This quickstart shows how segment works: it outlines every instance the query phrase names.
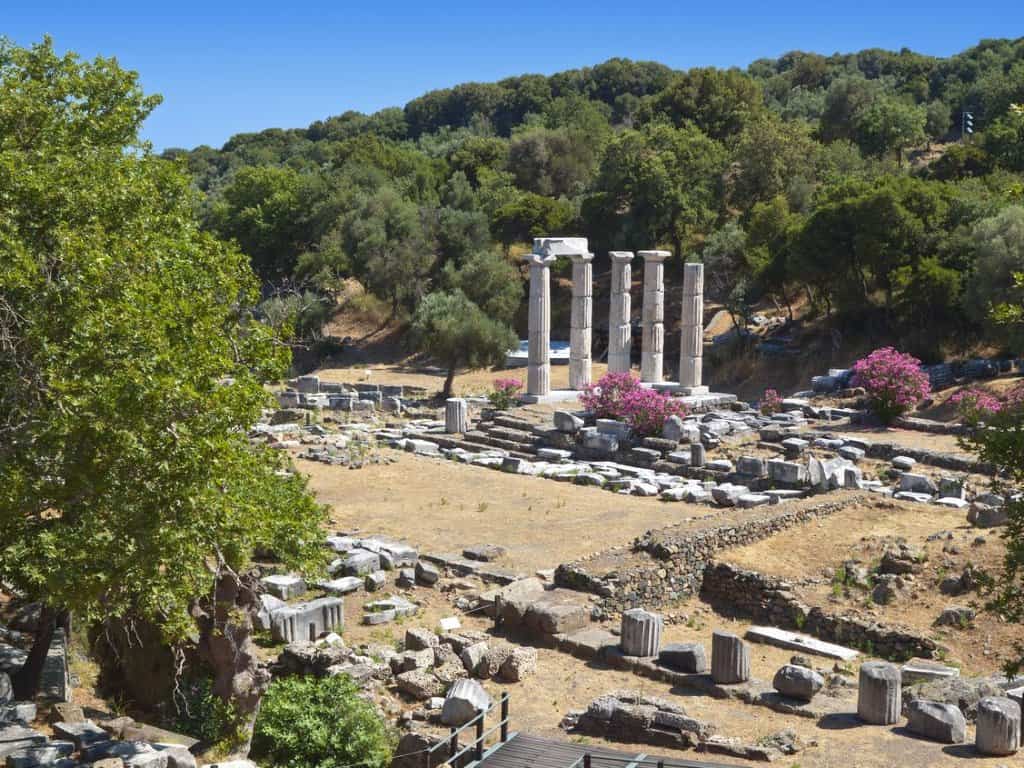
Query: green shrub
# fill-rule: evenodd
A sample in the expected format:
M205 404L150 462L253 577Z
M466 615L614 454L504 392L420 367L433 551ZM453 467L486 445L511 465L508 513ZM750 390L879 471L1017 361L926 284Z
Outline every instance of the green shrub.
M393 746L393 737L370 703L359 697L357 688L346 675L327 678L295 677L280 678L273 682L264 698L254 732L252 755L263 763L279 768L332 768L358 763L365 768L382 768L390 764Z
M212 681L204 676L184 682L175 701L177 711L174 726L179 731L212 745L235 736L235 714L230 706L212 692Z

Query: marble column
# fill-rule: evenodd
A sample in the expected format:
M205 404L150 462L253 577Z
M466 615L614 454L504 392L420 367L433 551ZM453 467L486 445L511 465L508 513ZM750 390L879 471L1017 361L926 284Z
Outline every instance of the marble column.
M664 356L664 260L671 254L667 251L650 250L638 252L644 261L642 320L641 381L660 384L663 380Z
M630 292L632 279L631 264L634 254L626 251L613 251L609 253L612 271L609 322L608 373L628 372L631 367L631 299Z
M573 284L570 329L570 355L569 388L573 390L583 390L591 384L592 352L592 308L593 300L592 253L571 254Z
M468 404L466 400L462 398L450 398L446 400L445 421L445 433L464 433L469 431L469 419Z
M684 263L682 306L679 375L679 386L685 392L695 394L707 390L702 385L703 317L703 299L704 265L699 263Z
M530 268L528 326L528 349L527 394L533 396L545 396L550 394L550 265L556 260L556 256L547 256L536 254L529 254L526 258Z

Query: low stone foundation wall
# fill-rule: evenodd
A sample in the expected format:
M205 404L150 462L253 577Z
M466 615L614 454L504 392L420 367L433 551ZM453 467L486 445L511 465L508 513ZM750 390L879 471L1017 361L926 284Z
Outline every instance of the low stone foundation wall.
M753 543L786 529L815 518L829 515L864 499L861 494L851 494L844 498L775 514L763 514L740 523L733 523L692 531L675 532L671 529L647 532L633 543L633 551L647 552L651 559L638 565L601 576L588 573L585 560L561 565L556 570L555 581L558 586L593 593L602 597L602 609L614 613L637 607L656 609L684 596L700 592L706 568L721 550Z
M713 563L705 569L700 596L722 614L746 618L783 628L801 631L827 641L859 649L869 654L900 661L913 657L932 658L937 650L935 643L908 630L867 621L858 618L828 613L818 607L811 607L799 601L790 591L791 587L786 581L724 563Z
M956 472L964 472L991 475L996 474L996 468L991 464L963 454L954 454L913 448L887 443L871 443L867 449L866 454L869 458L888 461L897 455L907 456L914 459L922 464Z

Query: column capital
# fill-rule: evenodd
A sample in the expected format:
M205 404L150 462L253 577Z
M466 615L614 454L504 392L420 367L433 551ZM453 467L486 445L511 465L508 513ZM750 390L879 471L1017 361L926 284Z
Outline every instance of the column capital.
M663 261L671 256L671 252L662 250L645 250L638 252L639 256L646 261L653 262L659 262Z
M523 260L532 268L550 267L557 260L557 256L549 255L551 256L534 253L530 253L523 256Z
M569 257L573 263L588 263L592 261L595 255L596 254L590 253L576 253L574 254L569 254Z
M579 237L539 237L533 239L533 252L545 256L554 256L571 255L575 253L585 253L589 251L587 238Z
M609 256L613 262L620 263L628 263L632 261L634 257L634 253L629 251L610 251Z

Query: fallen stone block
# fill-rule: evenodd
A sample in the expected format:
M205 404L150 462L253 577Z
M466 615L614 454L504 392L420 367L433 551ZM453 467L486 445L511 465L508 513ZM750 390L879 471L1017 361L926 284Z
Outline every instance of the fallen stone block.
M670 644L661 649L658 659L659 664L675 671L692 674L703 674L709 670L703 645L696 643L682 643L680 644Z
M107 732L90 720L79 722L62 722L54 723L52 727L55 735L74 744L76 750L81 750L91 744L107 741L111 740Z
M901 679L904 686L937 680L959 677L960 673L958 668L944 665L925 659L912 659L901 666Z
M441 715L441 723L450 726L460 726L468 722L482 712L488 711L494 703L478 681L466 679L456 681L446 696Z
M519 682L536 672L537 662L537 649L525 647L515 647L511 652L507 659L502 663L497 676L500 680L507 682Z
M444 695L445 686L431 672L423 670L415 670L398 674L395 678L398 689L418 701L422 701Z
M264 590L273 596L285 601L300 597L308 591L305 581L299 575L271 575L264 577L260 580Z
M952 704L920 700L915 700L907 704L907 728L910 732L927 739L942 743L953 744L963 743L966 738L966 719L958 707Z
M343 599L339 597L327 597L279 609L271 614L271 634L276 642L291 642L304 639L313 641L323 633L343 628L344 620Z
M750 641L763 643L790 650L802 651L844 661L851 661L859 657L859 651L820 640L809 635L787 631L773 627L761 626L751 626L744 635Z
M783 696L809 702L824 687L824 680L820 674L806 667L790 664L782 667L777 671L773 679L773 687Z

